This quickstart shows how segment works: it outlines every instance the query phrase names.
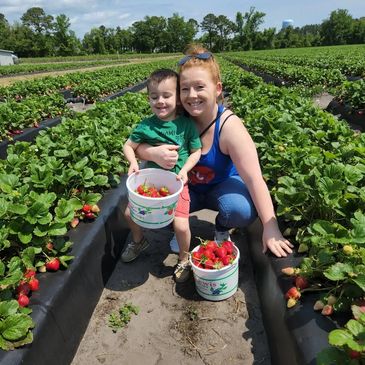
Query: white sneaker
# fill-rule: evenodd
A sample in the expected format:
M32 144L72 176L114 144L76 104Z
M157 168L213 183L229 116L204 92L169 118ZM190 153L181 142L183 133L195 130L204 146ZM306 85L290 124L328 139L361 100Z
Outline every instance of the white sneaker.
M221 231L221 232L216 230L215 232L214 239L217 243L220 243L226 241L231 241L230 235L228 230L226 231Z
M176 237L175 233L170 242L170 247L171 251L175 253L179 253L179 247Z

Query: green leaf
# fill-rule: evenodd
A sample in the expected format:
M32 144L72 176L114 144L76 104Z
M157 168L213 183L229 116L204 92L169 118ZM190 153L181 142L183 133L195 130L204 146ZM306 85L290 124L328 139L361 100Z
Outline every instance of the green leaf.
M50 225L48 232L50 236L56 236L63 235L67 233L67 229L65 224L61 223L55 223Z
M16 187L19 183L19 177L13 174L0 174L0 188L3 192L8 193L10 194Z
M66 157L70 156L70 152L66 149L61 149L59 150L55 150L54 152L54 156L59 157Z
M18 232L18 237L23 244L29 244L27 243L31 242L33 236L32 233L20 232Z
M349 341L353 339L353 337L348 331L340 329L336 329L332 331L331 331L328 338L329 339L329 343L334 346L342 346L347 344L348 342Z
M107 186L108 184L108 177L103 175L96 175L95 177L94 175L93 181L95 185L100 186Z
M355 282L365 293L365 274L360 274L356 277L354 277L352 278L353 282Z
M16 300L10 300L8 301L4 301L0 302L0 318L5 318L18 312L19 305Z
M9 204L8 207L8 211L19 215L23 215L27 213L28 209L29 208L25 205L19 204Z
M339 262L331 266L326 270L324 272L324 276L328 278L329 280L334 281L343 280L348 276L345 274L353 272L353 267L349 264L341 263Z
M29 329L33 328L34 324L30 316L23 314L15 314L5 319L5 320L0 323L0 332L3 338L10 341L15 341L20 339L26 336Z
M93 178L94 174L94 172L91 168L87 167L85 167L82 173L82 178L85 182L85 180L89 180Z
M0 198L0 217L4 216L6 214L8 207L9 203L5 200L6 199Z
M87 165L89 159L87 158L89 157L84 157L84 158L77 162L73 167L75 170L80 171Z
M316 361L316 365L343 365L348 364L348 358L346 354L338 349L333 347L328 347L330 348L326 348L320 352L317 356Z
M365 332L365 326L363 325L359 322L353 319L351 319L346 323L346 327L356 338L360 333Z

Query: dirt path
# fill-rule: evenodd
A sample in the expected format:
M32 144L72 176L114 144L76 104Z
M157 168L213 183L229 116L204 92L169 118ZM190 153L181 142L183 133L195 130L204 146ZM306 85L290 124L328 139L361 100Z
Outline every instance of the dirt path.
M146 234L151 244L147 249L135 262L127 264L119 262L104 290L74 359L71 365L140 365L168 365L172 364L191 365L212 365L233 364L250 365L255 364L270 365L270 358L251 266L244 235L238 232L232 234L232 238L237 244L241 252L239 283L239 289L232 298L219 302L206 301L196 293L193 277L186 283L176 285L171 276L178 257L170 251L168 243L172 233L166 230L149 230ZM134 315L128 325L115 333L108 326L108 316L128 302L141 308L138 315ZM215 213L207 210L191 217L192 237L212 238ZM199 241L194 238L193 247Z

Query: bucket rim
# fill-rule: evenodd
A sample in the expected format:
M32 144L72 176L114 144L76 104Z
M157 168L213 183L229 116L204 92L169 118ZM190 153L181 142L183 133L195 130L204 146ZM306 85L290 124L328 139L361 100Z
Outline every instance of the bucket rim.
M180 185L179 189L174 193L168 196L155 198L156 197L147 197L139 194L134 191L130 188L129 184L133 177L137 175L141 172L159 172L163 171L163 173L167 173L175 176L176 179L177 175L173 172L167 170L155 168L145 168L147 169L142 169L138 172L135 172L128 176L126 183L126 186L129 194L131 194L136 197L145 199L148 201L157 201L155 200L161 201L168 200L178 195L182 192L184 185L182 180L176 180Z

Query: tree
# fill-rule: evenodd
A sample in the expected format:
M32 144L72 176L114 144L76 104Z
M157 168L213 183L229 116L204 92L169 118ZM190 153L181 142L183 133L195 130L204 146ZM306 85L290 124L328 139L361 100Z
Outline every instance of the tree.
M208 48L212 50L213 48L213 39L216 37L217 33L217 17L213 14L211 13L206 15L201 23L201 29L206 32L207 32Z
M103 29L102 31L99 26L99 28L92 28L89 32L85 34L82 43L82 45L85 50L88 54L105 54L106 50L104 40Z
M54 25L54 32L53 36L54 38L54 43L56 51L56 55L62 56L66 56L76 54L79 52L79 48L80 42L76 37L74 32L70 30L70 19L64 14L60 14L62 15L57 16Z
M324 45L338 45L347 44L351 40L353 29L353 19L346 9L339 9L330 13L330 18L322 22L321 29L321 37L322 35Z
M230 48L229 43L229 35L233 32L235 28L235 24L231 21L225 16L223 15L219 15L216 19L217 39L217 46L218 50L223 52L224 51Z
M133 35L131 31L132 30L126 30L119 27L116 28L115 38L116 50L121 53L133 50L132 46L133 42Z
M53 29L53 18L51 15L47 15L42 8L34 7L29 9L22 15L21 19L24 26L29 29L28 35L30 36L32 43L31 55L36 56L42 56L49 55L54 53L53 43L52 40L51 33Z
M10 27L8 22L4 14L0 13L0 48L7 49L9 48L8 41L10 33Z
M185 22L184 17L180 17L177 13L174 13L173 16L167 19L167 23L164 40L164 47L165 51L170 52L182 52L187 44L192 42L198 30L198 24L194 19L189 19L189 21Z

